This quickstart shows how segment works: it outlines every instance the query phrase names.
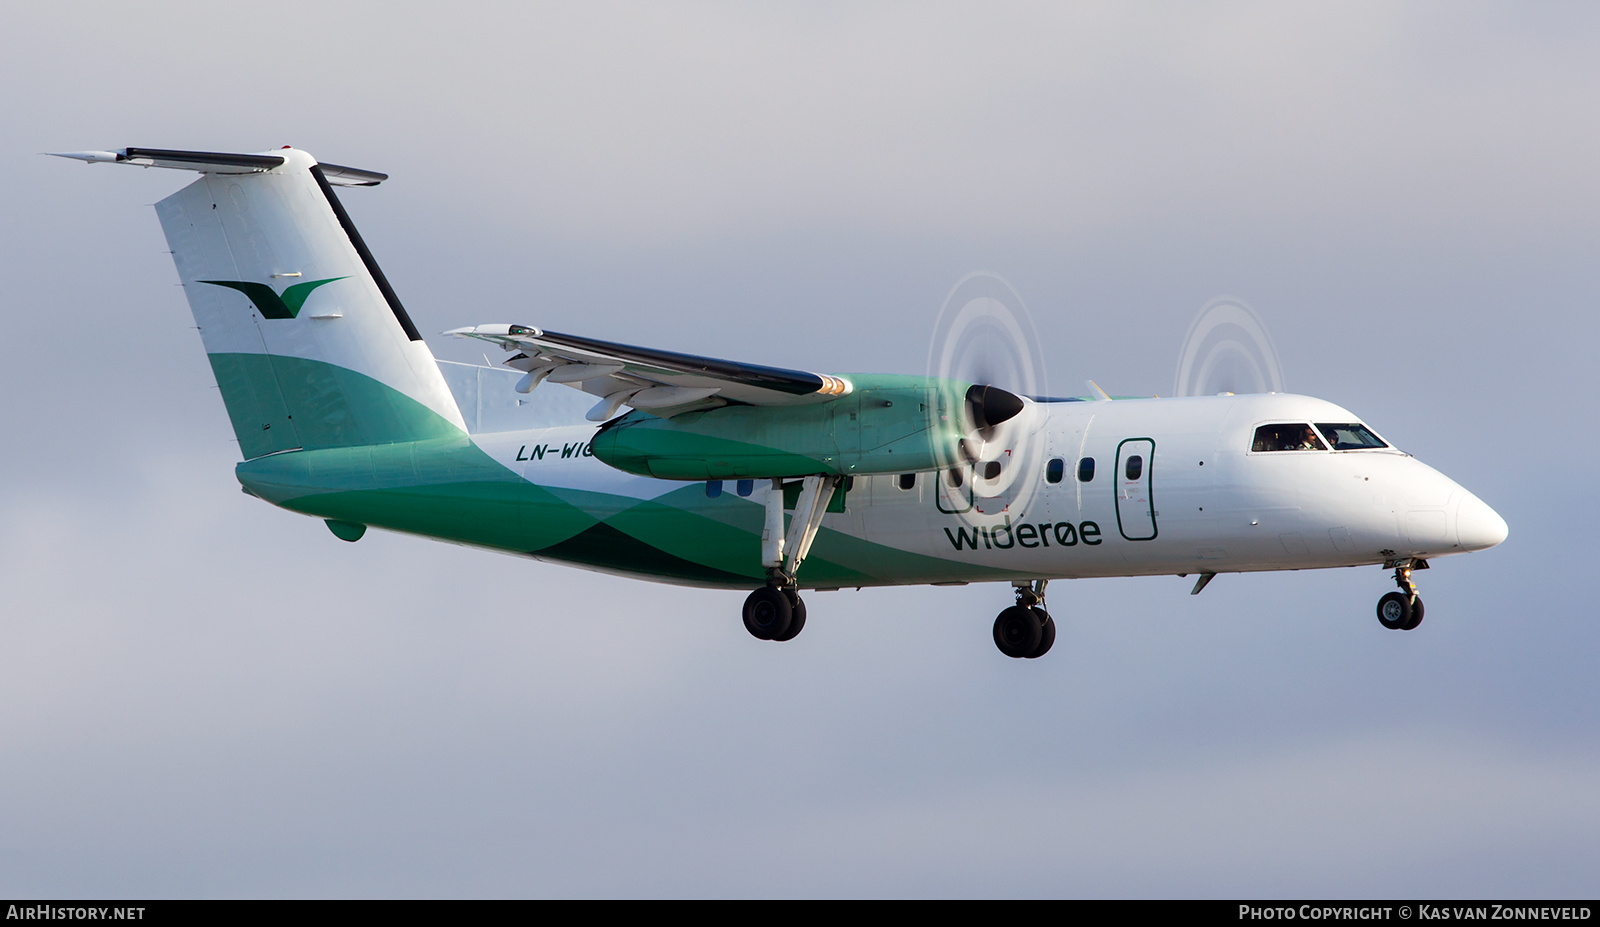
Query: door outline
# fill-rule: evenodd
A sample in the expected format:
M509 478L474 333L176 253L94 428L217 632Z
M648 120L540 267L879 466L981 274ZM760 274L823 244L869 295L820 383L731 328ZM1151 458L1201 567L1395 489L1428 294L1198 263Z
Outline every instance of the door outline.
M963 514L972 510L975 502L974 493L974 468L970 463L959 467L952 467L934 471L934 499L937 510L944 514ZM948 487L948 475L953 472L959 472L962 477L962 486L954 488ZM952 498L952 507L946 508L945 501L947 491ZM954 507L962 501L966 502L964 507ZM962 499L962 489L965 489L965 500Z
M1131 541L1146 541L1156 539L1158 531L1153 493L1153 466L1155 442L1151 437L1123 439L1117 446L1113 484L1116 513L1119 531L1124 538ZM1121 510L1121 500L1124 484L1128 482L1125 476L1124 446L1136 442L1148 445L1142 475L1136 482L1142 481L1148 508L1145 514L1148 518L1149 532L1147 536L1132 536L1127 533ZM1130 527L1139 528L1136 513L1130 512Z

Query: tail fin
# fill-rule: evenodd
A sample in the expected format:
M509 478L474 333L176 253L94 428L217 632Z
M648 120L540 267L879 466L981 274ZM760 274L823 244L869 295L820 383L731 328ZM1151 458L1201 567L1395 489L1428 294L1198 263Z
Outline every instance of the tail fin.
M319 163L307 152L287 148L258 156L127 148L121 152L81 152L68 156L201 171L201 178L155 205L245 459L286 450L382 444L461 434L466 426L437 364L345 212L331 185L373 185L386 175Z

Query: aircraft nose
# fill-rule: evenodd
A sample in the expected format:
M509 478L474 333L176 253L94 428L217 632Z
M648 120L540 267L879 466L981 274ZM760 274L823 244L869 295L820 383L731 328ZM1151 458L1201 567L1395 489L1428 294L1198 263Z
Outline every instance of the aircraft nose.
M1461 547L1466 550L1482 550L1501 544L1508 537L1508 525L1494 510L1471 493L1467 493L1458 505L1456 518L1458 538Z

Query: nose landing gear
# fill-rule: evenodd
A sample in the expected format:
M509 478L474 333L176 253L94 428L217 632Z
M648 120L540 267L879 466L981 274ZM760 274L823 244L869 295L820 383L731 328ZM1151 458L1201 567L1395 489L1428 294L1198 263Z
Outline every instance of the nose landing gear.
M1015 583L1017 604L1002 610L995 620L993 631L995 644L1002 653L1012 658L1036 658L1042 656L1051 649L1056 637L1056 625L1044 607L1044 592L1047 580Z
M1413 630L1419 626L1424 616L1424 607L1411 577L1413 570L1429 568L1426 560L1409 559L1402 561L1392 561L1384 565L1394 567L1395 582L1401 591L1389 593L1380 598L1377 607L1377 618L1385 628L1393 630Z

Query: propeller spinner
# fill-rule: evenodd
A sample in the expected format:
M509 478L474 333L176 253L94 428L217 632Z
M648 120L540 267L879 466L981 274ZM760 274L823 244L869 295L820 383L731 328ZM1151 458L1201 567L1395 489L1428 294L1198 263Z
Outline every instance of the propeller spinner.
M965 398L968 416L978 431L991 433L1000 425L1010 420L1023 411L1025 406L1021 398L995 385L974 385L968 389Z

